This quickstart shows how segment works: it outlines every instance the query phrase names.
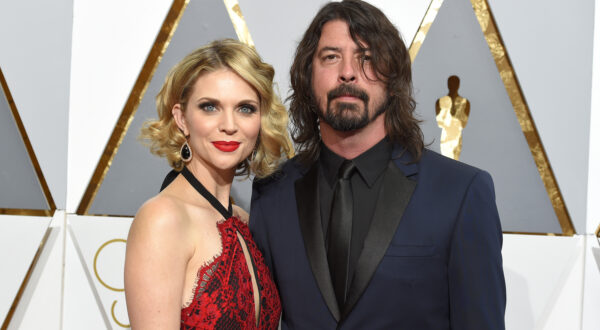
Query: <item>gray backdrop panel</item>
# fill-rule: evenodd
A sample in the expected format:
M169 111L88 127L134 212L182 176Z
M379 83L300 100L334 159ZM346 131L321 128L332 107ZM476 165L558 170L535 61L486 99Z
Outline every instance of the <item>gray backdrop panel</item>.
M186 55L195 49L215 39L226 38L238 39L223 2L218 0L204 1L193 0L189 3L169 44L142 99L134 118L90 208L89 214L133 215L144 201L157 194L164 177L170 169L166 160L152 155L147 148L137 140L143 122L149 119L157 117L155 103L155 97L163 83L168 70ZM236 196L235 192L240 189L233 187L232 192L233 197L243 207L248 205L250 198L248 188L243 191L244 196ZM234 185L241 183L235 180Z
M497 203L504 231L561 233L559 224L514 111L469 0L450 0L444 2L415 60L413 68L415 92L418 114L423 121L422 126L426 142L433 142L429 148L438 152L441 130L437 125L435 117L435 101L448 93L447 78L451 75L457 75L462 79L458 93L470 101L471 108L469 121L463 133L461 161L486 170L491 173L495 183Z
M297 45L311 21L321 7L326 4L327 0L282 1L276 0L239 0L241 9L256 47L265 61L271 64L275 69L275 80L278 86L280 96L283 100L289 95L290 85L289 72Z
M66 206L67 184L67 165L70 77L73 24L73 0L59 0L55 1L2 1L0 8L0 37L2 41L0 61L13 96L32 145L57 208L63 210Z
M518 76L557 179L573 222L578 233L586 233L586 221L589 141L592 81L593 34L594 28L594 2L599 5L598 1L579 0L575 1L515 0L490 0L490 5Z
M0 208L25 209L49 209L48 205L38 180L21 136L17 128L16 123L10 109L5 95L0 89L0 156L0 198Z

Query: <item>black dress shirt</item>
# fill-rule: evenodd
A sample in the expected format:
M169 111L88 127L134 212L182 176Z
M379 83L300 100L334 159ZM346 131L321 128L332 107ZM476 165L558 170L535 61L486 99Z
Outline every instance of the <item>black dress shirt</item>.
M364 241L369 229L383 180L383 175L391 158L392 144L386 137L368 150L352 160L356 166L356 170L350 180L352 188L353 204L353 213L349 268L349 283L351 283L356 265L363 248ZM320 211L325 241L328 235L332 198L339 169L344 159L329 149L322 143L319 159L319 171L318 184L320 204ZM328 246L327 240L324 246Z

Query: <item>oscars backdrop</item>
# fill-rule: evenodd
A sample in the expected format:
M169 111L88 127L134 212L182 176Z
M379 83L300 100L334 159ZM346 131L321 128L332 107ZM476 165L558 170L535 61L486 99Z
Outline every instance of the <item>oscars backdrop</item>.
M2 256L0 315L3 329L116 329L129 327L123 284L123 264L128 229L138 207L157 192L169 168L166 161L152 155L138 138L143 121L157 117L154 100L169 69L189 52L214 39L235 38L251 45L276 69L276 88L283 100L289 95L289 70L298 40L325 0L152 0L102 1L60 0L54 1L0 2L0 155L0 249ZM497 202L504 232L503 255L508 297L506 319L507 329L598 329L600 325L600 204L600 114L596 111L600 105L600 3L594 1L440 0L369 0L384 11L401 32L411 54L417 111L428 148L444 155L487 170L494 178ZM251 180L235 180L232 195L236 203L248 211L250 204Z

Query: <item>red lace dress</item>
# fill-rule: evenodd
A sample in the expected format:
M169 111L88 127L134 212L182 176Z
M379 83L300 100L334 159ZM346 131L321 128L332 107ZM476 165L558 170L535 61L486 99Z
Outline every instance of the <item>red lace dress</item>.
M260 252L252 239L248 226L236 217L231 217L217 224L218 230L221 236L222 248L222 253L198 271L197 284L191 304L181 310L181 329L276 329L279 322L281 310L279 295L266 265ZM254 296L250 271L253 271L259 290L259 320L256 319ZM243 237L252 261L253 269L249 269L237 233Z

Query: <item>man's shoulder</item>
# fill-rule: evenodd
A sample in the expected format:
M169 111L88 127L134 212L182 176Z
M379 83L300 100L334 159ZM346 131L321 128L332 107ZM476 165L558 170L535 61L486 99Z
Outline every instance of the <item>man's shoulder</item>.
M422 163L422 166L429 168L429 167L434 168L438 170L442 170L454 172L457 174L463 174L472 175L482 170L476 167L453 159L442 155L434 151L428 149L424 149L420 162Z
M484 170L468 164L452 159L429 150L424 150L421 158L417 164L418 168L417 175L412 178L417 181L417 183L420 187L421 193L425 193L428 199L443 200L450 203L446 205L459 205L468 193L473 192L481 196L490 196L494 199L495 191L492 176ZM453 196L459 200L451 199L450 196Z
M469 182L476 177L481 176L489 177L489 175L486 171L476 167L453 159L442 155L436 152L424 148L421 159L419 161L419 175L440 177L449 180L460 182Z
M266 177L260 179L256 178L253 183L253 197L274 191L276 192L282 189L289 189L289 187L293 187L293 183L306 172L307 167L299 161L297 157L295 157L286 161L280 166L278 170Z

